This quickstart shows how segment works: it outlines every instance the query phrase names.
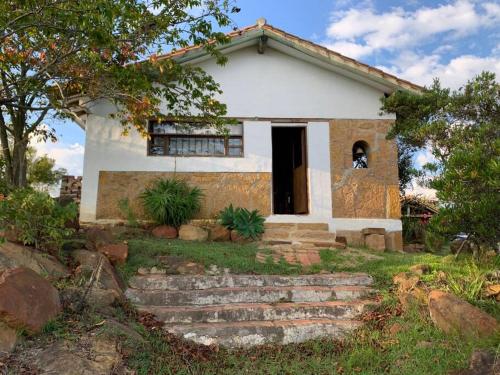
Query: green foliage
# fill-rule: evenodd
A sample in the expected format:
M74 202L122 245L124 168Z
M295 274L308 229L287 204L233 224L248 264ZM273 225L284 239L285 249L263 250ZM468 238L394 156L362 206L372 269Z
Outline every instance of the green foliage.
M264 232L264 224L265 218L259 214L258 210L254 210L250 211L245 208L241 208L235 213L234 224L235 228L237 232L245 238L255 240L259 239Z
M255 243L239 244L232 242L209 242L199 243L190 241L172 240L167 241L149 237L128 239L129 253L126 264L118 268L125 279L135 275L140 267L156 267L164 268L163 264L158 260L158 256L167 255L182 257L190 261L202 264L207 268L214 264L221 270L228 268L232 273L267 274L298 274L302 270L301 266L288 264L284 261L277 263L269 262L261 263L257 261L256 256L259 249Z
M219 212L218 219L220 223L220 224L230 230L236 229L235 228L235 223L234 223L237 210L240 210L238 209L234 209L233 205L231 203L230 205Z
M259 214L258 210L249 211L248 209L239 207L235 209L231 203L230 205L221 211L218 216L220 224L231 230L235 229L237 232L245 238L256 240L264 233L264 224L265 218Z
M226 106L215 98L221 93L220 86L202 68L161 57L164 53L193 45L202 47L222 65L228 59L216 49L228 39L219 29L234 26L230 16L240 10L228 0L147 0L37 1L4 0L0 2L0 69L3 73L0 78L0 138L9 166L7 176L12 186L26 186L26 168L23 164L30 134L40 136L43 140L56 139L55 131L44 124L46 116L69 118L81 124L72 95L83 93L89 106L97 100L106 99L116 104L119 109L116 116L122 124L125 132L135 128L144 133L148 118L175 118L196 117L192 124L206 123L221 130L225 123ZM8 134L15 138L9 145Z
M424 241L425 233L425 224L418 218L404 216L402 219L402 224L403 238L405 243L411 243L415 242L419 243Z
M35 155L31 155L28 160L27 176L28 184L31 186L52 186L58 183L61 179L68 172L63 168L55 169L55 159L50 158L46 155L37 158Z
M60 205L46 193L37 191L27 188L13 191L6 200L0 201L0 225L16 233L19 240L28 245L32 245L36 248L41 250L55 252L59 250L62 244L63 240L73 233L73 229L69 229L65 227L66 223L73 220L77 217L77 208L75 204L70 204L64 207Z
M457 91L442 88L437 80L420 95L408 92L397 92L384 100L382 110L396 114L396 122L389 136L396 137L407 147L419 149L429 149L436 160L424 166L425 180L426 185L437 190L437 196L442 206L438 214L433 217L429 228L441 236L449 238L461 232L469 235L469 239L479 247L495 247L500 240L500 193L500 112L500 84L496 82L494 74L485 72L479 75Z
M169 225L174 227L178 227L192 219L201 207L201 200L203 195L200 189L196 187L189 187L185 181L176 179L158 179L140 195L146 212L156 223Z
M120 212L126 219L129 227L138 227L139 225L136 214L130 205L129 199L128 198L124 198L119 200L118 205Z
M481 297L482 288L486 281L486 271L479 268L477 264L473 261L470 261L461 273L457 274L447 274L446 281L449 288L453 293L473 303Z

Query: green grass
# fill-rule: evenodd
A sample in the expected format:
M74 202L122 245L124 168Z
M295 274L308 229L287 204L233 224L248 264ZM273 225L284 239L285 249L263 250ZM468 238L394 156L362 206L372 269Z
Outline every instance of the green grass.
M382 297L382 302L376 311L377 316L385 316L383 324L373 319L342 342L327 339L310 341L304 344L280 346L268 346L236 351L201 349L195 346L166 338L159 331L147 331L147 344L137 344L128 360L128 364L140 374L375 374L444 374L467 367L471 352L475 348L488 348L499 353L500 339L498 335L487 341L466 341L455 335L445 335L433 325L425 308L415 306L403 313L399 313L397 300L393 292L392 278L396 273L408 271L411 266L418 264L428 264L432 272L420 277L427 287L449 290L468 300L500 320L500 306L492 299L484 299L477 291L477 277L483 277L489 271L500 268L499 256L486 257L474 263L469 255L458 258L444 254L376 252L367 249L321 250L321 264L308 268L293 266L283 262L276 264L270 262L263 264L256 262L255 257L258 250L254 244L237 245L230 243L201 243L140 238L129 241L129 260L121 270L126 277L132 276L139 267L161 266L155 258L159 255L176 255L207 266L214 264L221 268L228 268L234 273L273 274L290 274L315 273L324 270L331 271L366 272L375 277L375 285ZM394 322L404 327L399 333L391 334L388 329ZM443 273L448 276L442 280Z
M129 256L126 264L119 269L126 280L137 272L139 267L145 267L162 266L157 257L163 255L181 256L188 260L202 264L206 267L213 265L217 265L219 269L229 268L232 273L271 274L300 274L303 269L299 266L291 265L285 262L275 264L270 261L265 263L260 263L256 261L256 255L259 250L255 244L236 244L229 242L194 242L175 240L165 240L146 237L144 238L129 240Z

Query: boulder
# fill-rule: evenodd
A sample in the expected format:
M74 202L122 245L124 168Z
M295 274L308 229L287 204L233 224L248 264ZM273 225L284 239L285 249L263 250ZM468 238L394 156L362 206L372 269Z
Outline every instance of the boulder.
M486 286L485 291L484 293L486 297L495 297L497 301L500 301L500 284L493 284L495 285L490 285Z
M124 264L128 256L128 245L125 243L119 243L115 244L109 244L99 247L98 251L106 256L112 264Z
M0 359L8 354L13 351L17 342L17 337L18 339L17 333L15 329L8 326L4 323L0 321Z
M58 291L46 280L30 269L26 268L15 268L3 272L0 276L0 315L4 321L10 326L14 328L25 329L31 333L40 331L45 324L50 320L55 318L61 312L61 305Z
M418 264L409 268L409 270L413 273L418 275L422 275L427 274L431 272L431 269L429 265L423 264Z
M66 277L70 274L67 268L54 257L50 255L22 245L10 242L5 242L0 245L0 272L7 269L22 267L31 269L39 275L53 280Z
M85 233L86 241L86 246L85 246L88 250L97 251L101 247L115 242L115 239L111 232L97 227L93 227L88 229Z
M417 286L420 280L418 276L412 275L411 274L402 272L394 276L393 279L394 284L398 286L397 296L403 308L403 309L407 310L410 306L415 304L422 305L427 304L427 292L423 289Z
M366 246L371 249L379 251L384 251L385 249L385 236L382 234L369 234L365 236L365 246Z
M251 242L251 239L243 237L241 234L239 234L237 230L232 230L230 236L232 242L243 244L241 243L247 243Z
M71 253L71 255L76 262L80 265L77 269L77 273L85 273L89 276L97 266L102 258L102 269L99 281L98 282L99 287L103 289L111 289L116 291L121 296L123 295L123 291L126 286L109 261L102 253L85 250L76 250Z
M495 318L486 313L474 306L452 294L441 291L435 290L429 294L429 308L430 316L435 325L446 333L456 332L465 337L477 337L481 338L494 334L498 331L499 327L498 323Z
M34 358L33 365L39 369L38 375L50 375L54 374L63 375L105 375L119 373L116 371L121 365L121 356L117 350L116 345L114 341L100 335L87 339L85 343L78 343L70 341L61 341L53 343L43 350Z
M403 243L402 232L400 231L394 231L392 232L387 232L385 235L385 248L392 251L403 251Z
M169 239L173 239L177 238L178 233L176 228L171 226L166 225L162 225L154 228L151 233L154 237L159 238Z
M162 273L173 274L205 274L205 268L203 265L189 261L184 258L177 256L159 256L158 259L165 267L165 270L162 270ZM154 266L150 271L150 273L154 273Z
M208 238L208 231L202 228L192 225L182 225L179 230L179 239L189 241L206 241Z
M209 228L209 240L212 241L229 241L230 239L230 230L223 226L219 224L216 224Z
M468 369L451 372L450 375L496 375L500 374L500 361L496 360L495 353L487 350L481 349L483 350L474 350L471 356Z

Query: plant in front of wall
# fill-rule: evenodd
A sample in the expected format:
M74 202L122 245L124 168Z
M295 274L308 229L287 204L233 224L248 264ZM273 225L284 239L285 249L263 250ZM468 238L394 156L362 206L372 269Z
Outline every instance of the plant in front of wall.
M126 218L128 226L133 227L138 227L139 225L136 214L131 206L128 198L124 198L119 200L118 205L120 211L122 215Z
M225 227L230 230L236 229L235 228L235 222L234 224L236 212L240 209L238 208L234 208L232 204L230 204L230 205L219 212L218 219L221 225Z
M158 179L149 187L145 189L141 196L145 212L157 223L161 225L169 225L177 228L186 223L193 218L195 214L199 212L203 195L202 191L196 187L190 187L185 181L176 179Z
M245 239L258 240L264 231L264 224L265 218L256 210L251 211L245 208L239 208L241 207L234 208L231 203L230 205L220 212L218 217L220 224L230 230L234 230Z

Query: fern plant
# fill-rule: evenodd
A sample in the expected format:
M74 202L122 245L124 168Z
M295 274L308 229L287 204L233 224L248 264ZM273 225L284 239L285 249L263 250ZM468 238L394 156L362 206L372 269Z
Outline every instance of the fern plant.
M155 181L151 187L145 189L141 196L145 212L157 223L163 225L169 225L174 227L178 227L192 219L199 211L201 207L202 192L198 187L189 187L185 181L176 179L160 179Z

